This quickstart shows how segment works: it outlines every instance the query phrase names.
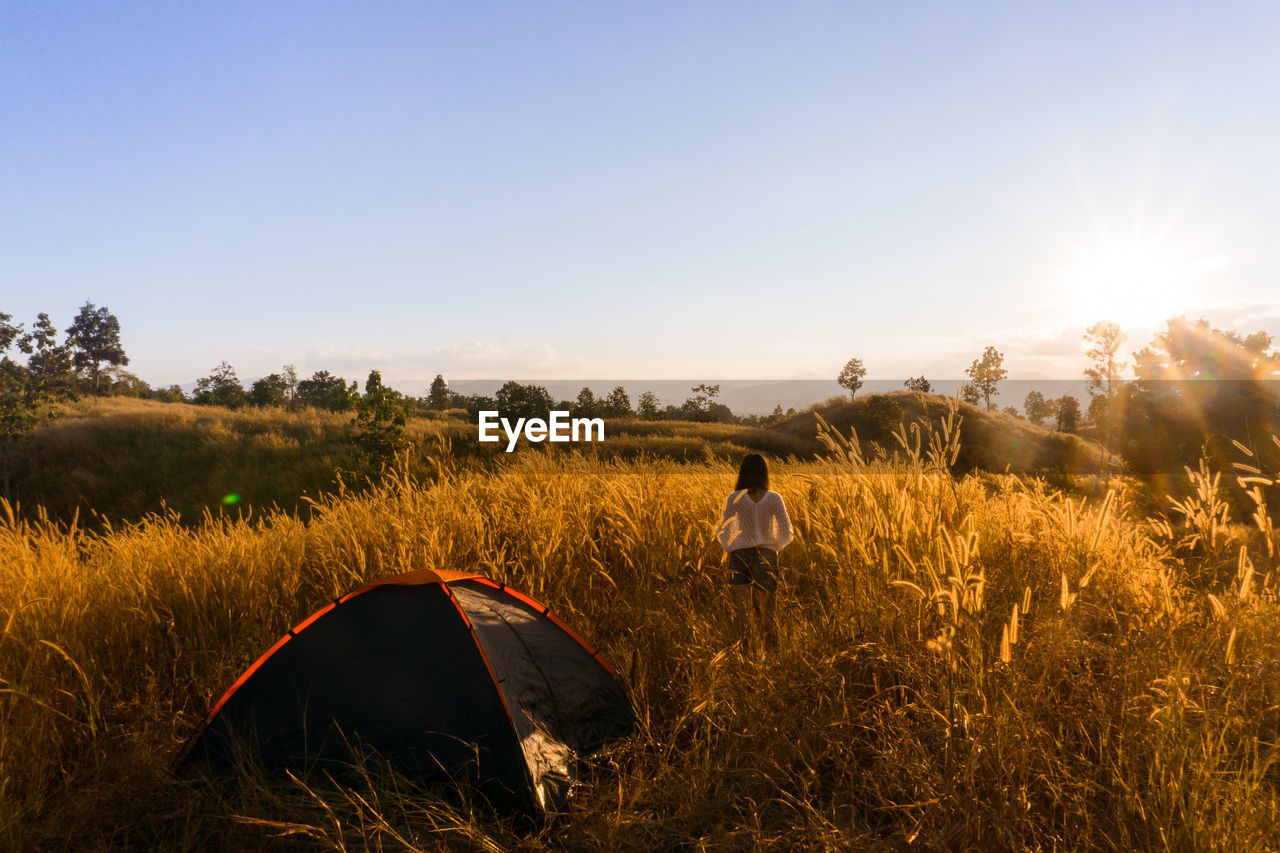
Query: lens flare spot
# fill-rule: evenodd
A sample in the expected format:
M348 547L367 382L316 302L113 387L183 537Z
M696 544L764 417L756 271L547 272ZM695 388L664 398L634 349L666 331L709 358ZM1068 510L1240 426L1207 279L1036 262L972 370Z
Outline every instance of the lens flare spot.
M223 496L221 500L224 505L232 505L238 503L240 500L240 495L236 493L230 493Z

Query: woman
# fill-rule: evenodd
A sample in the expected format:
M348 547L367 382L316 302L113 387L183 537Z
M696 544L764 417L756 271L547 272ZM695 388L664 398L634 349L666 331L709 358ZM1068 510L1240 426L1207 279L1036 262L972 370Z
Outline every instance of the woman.
M748 632L748 604L752 603L755 612L761 621L766 648L776 647L778 640L775 616L775 598L778 582L778 551L793 539L792 528L781 496L770 490L767 466L763 456L752 453L742 460L735 490L729 495L717 533L720 542L727 552L739 639L746 640Z

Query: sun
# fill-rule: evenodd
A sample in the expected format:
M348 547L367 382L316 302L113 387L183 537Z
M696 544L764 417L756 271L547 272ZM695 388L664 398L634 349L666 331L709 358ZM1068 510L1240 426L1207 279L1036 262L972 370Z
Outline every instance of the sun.
M1206 296L1203 279L1205 275L1225 265L1221 258L1192 258L1155 245L1132 244L1080 254L1064 271L1062 285L1069 301L1084 317L1103 317L1122 324L1156 323L1187 311Z

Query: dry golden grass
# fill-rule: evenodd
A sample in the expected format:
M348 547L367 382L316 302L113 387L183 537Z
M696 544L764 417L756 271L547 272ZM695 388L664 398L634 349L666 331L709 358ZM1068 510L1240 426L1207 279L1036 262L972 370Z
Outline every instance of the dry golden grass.
M13 477L16 501L21 509L43 507L51 517L65 521L77 516L136 521L146 514L175 510L187 521L199 521L206 507L220 509L224 496L236 495L236 502L223 507L232 517L255 511L306 507L304 496L314 498L333 489L335 468L358 472L364 466L351 439L351 414L313 410L239 409L105 397L66 405L60 418L45 425L16 447ZM608 422L608 441L591 447L591 454L609 458L661 457L696 462L739 456L749 448L777 456L812 455L815 443L766 429L734 425L681 422L649 422L627 419ZM415 461L439 452L440 442L447 442L451 456L481 463L505 458L504 444L479 444L475 424L463 417L411 418L406 433L417 450ZM522 454L556 452L563 446L521 444Z
M1276 740L1280 714L1280 611L1275 602L1275 533L1222 518L1211 492L1186 504L1189 522L1166 525L1135 517L1124 485L1088 501L1051 492L1041 482L994 474L953 479L934 467L954 451L953 441L904 436L908 456L867 463L856 445L831 438L831 462L775 464L772 477L795 522L798 540L784 551L778 651L731 649L730 605L714 526L734 473L729 463L596 460L569 454L525 454L482 469L444 459L424 461L423 476L393 478L370 492L319 497L306 522L287 512L234 521L210 517L194 529L163 515L100 532L0 514L0 847L299 849L901 849L1265 850L1280 846ZM604 757L562 815L531 831L375 767L335 779L245 779L219 787L171 779L168 764L218 695L259 652L318 606L365 580L421 566L475 569L529 591L606 649L636 703L640 732Z
M19 506L43 506L51 516L63 520L92 513L114 520L138 520L145 514L174 510L187 520L198 521L206 507L221 507L224 496L235 495L238 501L226 508L231 515L277 508L296 511L301 497L331 490L335 468L355 469L361 466L350 438L350 414L314 410L237 409L121 398L102 398L65 405L60 418L42 427L16 447L14 481ZM409 437L425 447L440 438L468 433L468 425L451 421L416 419L410 423Z
M51 517L65 521L75 517L134 522L146 514L175 510L188 522L199 521L207 507L235 516L265 510L305 508L304 495L313 498L332 490L335 469L358 471L364 466L351 439L351 415L313 410L239 409L106 397L68 404L61 418L45 425L16 447L13 476L16 501L24 514L42 506ZM595 457L628 459L661 458L696 463L739 458L748 450L777 458L814 459L823 449L815 434L818 415L843 430L855 425L863 437L883 447L894 447L889 430L900 420L928 420L946 413L948 402L944 397L903 392L876 396L852 403L842 398L769 427L679 421L610 420L605 442L580 447ZM955 469L1047 474L1055 484L1079 490L1108 469L1100 446L1076 437L1052 433L1014 418L960 404L967 424ZM479 464L505 463L504 443L479 444L475 425L458 409L446 417L411 418L406 431L420 461L439 452L439 443L448 442L450 455ZM569 446L522 443L520 453L561 453ZM892 402L889 409L872 405L871 400ZM237 502L223 506L222 499L233 494Z

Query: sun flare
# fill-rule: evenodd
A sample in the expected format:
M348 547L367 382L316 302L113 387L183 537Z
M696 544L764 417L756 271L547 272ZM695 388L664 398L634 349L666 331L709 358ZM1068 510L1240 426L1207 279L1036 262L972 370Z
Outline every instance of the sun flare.
M1201 278L1225 266L1225 260L1220 257L1201 259L1190 258L1153 246L1135 244L1082 255L1066 269L1064 285L1072 304L1088 316L1103 316L1121 323L1157 322L1188 310L1193 302L1202 301L1207 295Z

